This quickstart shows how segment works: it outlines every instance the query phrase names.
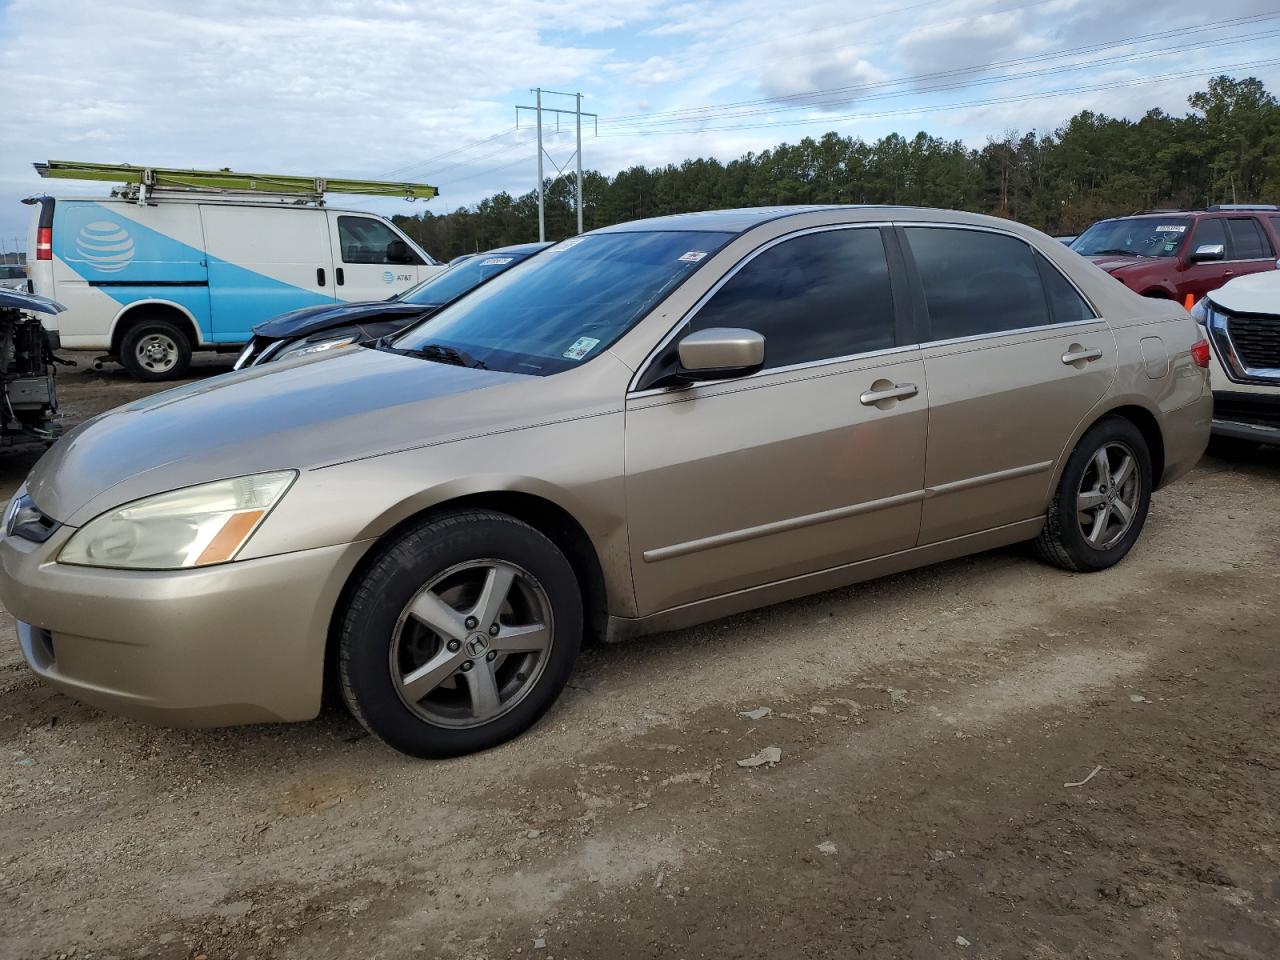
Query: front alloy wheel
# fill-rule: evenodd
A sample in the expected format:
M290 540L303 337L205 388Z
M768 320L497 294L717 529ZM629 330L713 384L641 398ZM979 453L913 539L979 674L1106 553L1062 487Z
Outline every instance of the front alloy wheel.
M338 636L338 672L346 704L367 729L398 750L419 757L451 756L493 747L525 731L551 706L569 678L581 643L583 616L581 591L572 567L551 539L516 518L495 512L471 510L435 516L384 544L354 584Z

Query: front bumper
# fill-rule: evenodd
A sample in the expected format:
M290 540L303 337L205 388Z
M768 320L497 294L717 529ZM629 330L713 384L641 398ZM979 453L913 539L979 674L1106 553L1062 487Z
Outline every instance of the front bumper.
M1280 445L1280 387L1270 393L1215 391L1214 396L1215 403L1212 429L1213 435L1246 440L1259 443Z
M15 616L24 658L41 678L76 699L115 712L169 726L207 726L310 719L318 714L323 686L325 651L331 617L344 584L371 541L320 548L192 570L157 572L107 570L58 564L53 559L73 531L64 527L42 545L11 536L0 540L0 602Z

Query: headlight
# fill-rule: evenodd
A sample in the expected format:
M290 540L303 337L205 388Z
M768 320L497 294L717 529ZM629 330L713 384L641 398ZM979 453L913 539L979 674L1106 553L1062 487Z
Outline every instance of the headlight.
M1190 312L1191 316L1199 323L1203 325L1207 323L1211 309L1209 297L1206 295L1200 298L1193 306Z
M351 334L342 337L315 342L302 342L281 352L275 359L294 358L320 353L350 345L358 339L359 334Z
M235 478L181 489L136 501L97 517L76 532L64 546L57 560L62 563L126 569L181 569L232 561L298 474L291 470Z

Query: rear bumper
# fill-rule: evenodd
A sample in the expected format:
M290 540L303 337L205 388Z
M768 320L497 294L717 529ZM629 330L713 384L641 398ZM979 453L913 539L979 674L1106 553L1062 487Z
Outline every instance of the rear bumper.
M1268 444L1280 444L1280 386L1273 393L1214 391L1215 404L1212 431L1215 436L1227 437Z
M1162 473L1160 485L1164 487L1180 478L1192 469L1204 453L1209 442L1213 403L1211 394L1206 390L1202 396L1191 403L1163 415L1160 423L1164 444L1165 465Z
M26 662L44 680L76 699L115 712L168 726L206 726L310 719L319 712L323 684L325 649L331 617L344 583L368 544L339 545L194 570L159 572L104 570L63 565L52 561L71 531L65 527L43 545L8 536L0 542L0 601L18 620L19 639Z

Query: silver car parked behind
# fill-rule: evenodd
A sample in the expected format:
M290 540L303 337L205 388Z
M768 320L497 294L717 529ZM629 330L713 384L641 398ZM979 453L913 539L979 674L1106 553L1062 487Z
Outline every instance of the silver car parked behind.
M1071 571L1099 571L1124 558L1145 524L1152 491L1184 474L1200 457L1209 435L1208 349L1195 324L1176 304L1141 298L1051 238L1011 222L959 213L887 206L728 210L634 222L567 240L487 284L393 341L241 371L135 402L82 425L46 454L8 508L0 551L0 597L17 618L25 659L50 684L94 704L176 725L310 719L318 712L326 670L332 670L354 715L391 746L418 756L450 755L496 745L531 726L563 689L585 635L617 638L691 623L1018 541L1033 541L1042 557Z

